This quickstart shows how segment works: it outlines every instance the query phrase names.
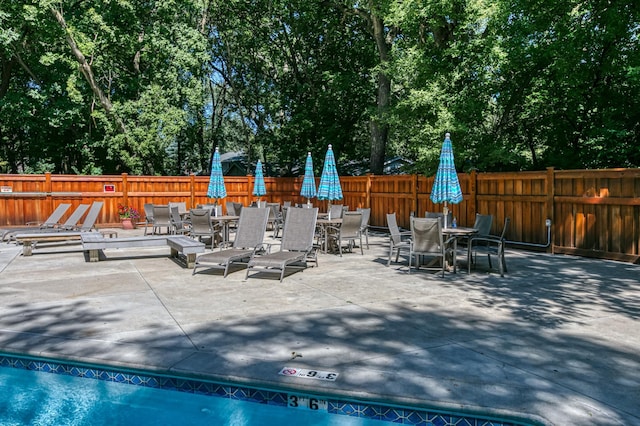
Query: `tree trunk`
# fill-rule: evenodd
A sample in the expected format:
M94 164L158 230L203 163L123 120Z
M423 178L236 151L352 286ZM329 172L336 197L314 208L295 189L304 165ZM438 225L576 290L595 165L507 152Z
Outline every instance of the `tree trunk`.
M76 42L69 30L67 26L64 18L60 12L54 8L50 8L50 10L64 31L66 36L67 41L76 59L80 65L80 70L89 84L94 94L96 95L105 111L114 119L121 133L126 134L126 128L124 123L113 111L113 106L108 98L101 89L96 81L91 68L85 57L78 47Z
M378 174L383 174L386 149L388 138L389 128L386 115L390 104L391 84L391 79L386 75L384 71L380 71L377 77L378 86L377 89L377 109L375 117L370 121L371 145L370 168L371 173ZM384 70L388 61L389 45L387 42L382 19L371 12L371 21L373 28L373 32L379 55L382 70Z

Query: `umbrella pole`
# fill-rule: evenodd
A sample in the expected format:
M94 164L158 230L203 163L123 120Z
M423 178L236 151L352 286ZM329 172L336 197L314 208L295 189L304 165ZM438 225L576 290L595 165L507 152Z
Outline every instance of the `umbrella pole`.
M449 209L448 211L447 201L445 201L444 204L443 212L444 218L444 228L447 228L448 226L447 219L448 221L448 215Z

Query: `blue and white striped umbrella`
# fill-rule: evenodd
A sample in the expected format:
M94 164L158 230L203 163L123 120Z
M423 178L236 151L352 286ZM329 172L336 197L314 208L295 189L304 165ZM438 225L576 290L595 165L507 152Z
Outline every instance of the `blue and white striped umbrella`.
M463 196L455 167L453 150L450 138L450 134L446 133L440 156L440 162L436 174L430 197L431 201L435 203L444 203L445 219L448 212L447 203L458 204L463 200Z
M212 162L210 179L207 192L207 197L216 199L225 198L227 194L224 182L223 174L219 151L218 147L216 147L213 158Z
M308 199L312 198L316 196L316 186L314 174L313 169L313 165L311 153L309 152L306 159L305 168L305 173L300 193L300 195Z
M259 198L267 193L264 179L263 170L262 164L260 160L258 160L256 166L255 173L253 190L252 194Z
M318 200L328 200L330 201L343 199L343 196L340 182L331 145L329 145L326 155L318 191L317 196Z

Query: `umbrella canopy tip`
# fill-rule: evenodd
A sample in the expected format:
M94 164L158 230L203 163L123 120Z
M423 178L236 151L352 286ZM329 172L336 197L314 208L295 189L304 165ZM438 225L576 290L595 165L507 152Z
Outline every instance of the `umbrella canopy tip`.
M450 134L448 131L445 135L445 138L450 138Z
M328 146L328 149L332 149L332 145L330 143Z

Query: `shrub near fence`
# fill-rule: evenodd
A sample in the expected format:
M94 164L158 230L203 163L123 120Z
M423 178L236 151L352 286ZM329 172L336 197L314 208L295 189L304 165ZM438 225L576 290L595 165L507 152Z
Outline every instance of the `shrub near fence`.
M492 232L499 233L506 217L512 218L507 238L514 244L521 243L526 247L536 247L554 252L638 262L640 245L640 169L585 170L559 171L550 168L545 171L535 172L458 174L465 199L459 204L449 206L461 226L472 226L476 213L491 214L495 217ZM145 203L165 204L169 202L184 202L190 207L215 201L206 197L209 176L130 176L126 174L110 176L43 175L0 175L0 226L18 226L31 221L43 221L59 203L66 202L74 206L99 200L106 202L97 221L98 226L109 227L119 224L117 204L132 206L142 211ZM386 228L386 213L396 212L400 226L408 227L411 212L422 217L426 211L440 211L443 205L434 205L429 198L434 178L415 175L396 175L390 176L369 175L357 177L341 177L344 199L338 202L351 208L368 207L372 209L370 225ZM267 195L261 198L270 202L303 203L307 200L299 195L303 178L266 178ZM247 205L256 200L252 194L253 176L224 177L228 195L222 202L235 201ZM313 204L325 212L328 202L312 199ZM551 220L550 241L547 235L546 220Z

